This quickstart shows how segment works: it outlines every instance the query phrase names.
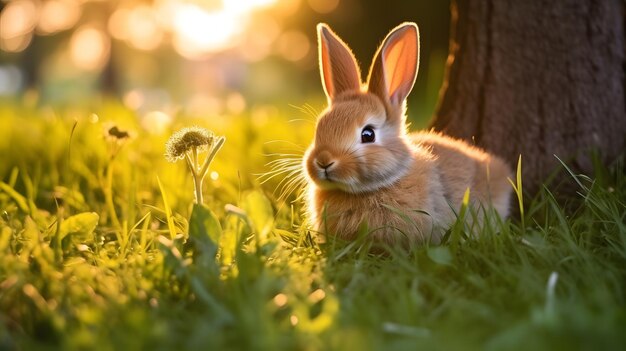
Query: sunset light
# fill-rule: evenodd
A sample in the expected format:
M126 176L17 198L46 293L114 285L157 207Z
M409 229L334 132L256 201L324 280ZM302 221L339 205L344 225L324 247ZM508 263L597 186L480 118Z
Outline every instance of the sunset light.
M151 4L120 3L113 10L106 23L108 34L114 38L125 42L135 49L146 51L155 50L163 44L166 37L171 39L171 44L175 51L186 58L197 59L238 46L242 44L242 34L248 29L254 12L275 6L279 0L225 0L213 3L191 2L176 0L158 0ZM20 52L28 46L35 31L40 34L49 35L74 28L84 14L80 2L73 0L52 0L39 3L32 0L19 0L9 2L1 14L0 49L10 52ZM298 0L282 0L291 3L298 3Z
M212 52L223 50L232 47L236 44L235 40L235 36L241 32L242 18L238 13L224 10L208 12L202 9L199 6L191 4L187 4L179 7L174 15L174 39L173 44L175 48L181 55L191 58L197 57Z
M102 31L90 26L83 26L76 30L70 41L70 52L71 58L77 67L86 70L93 70L101 68L106 62L108 58L110 45L108 37Z
M34 2L25 0L19 0L7 4L0 14L0 49L10 52L19 52L25 49L29 44L32 38L32 32L37 23L37 8Z
M77 0L51 0L49 1L43 2L40 13L40 16L37 28L42 34L53 34L57 32L70 29L77 23L81 15L81 8Z
M146 5L140 5L128 12L124 19L124 23L120 23L122 31L121 37L134 47L141 50L152 50L157 48L161 43L163 36L163 29L159 26L154 9ZM110 31L114 28L114 24L110 24Z

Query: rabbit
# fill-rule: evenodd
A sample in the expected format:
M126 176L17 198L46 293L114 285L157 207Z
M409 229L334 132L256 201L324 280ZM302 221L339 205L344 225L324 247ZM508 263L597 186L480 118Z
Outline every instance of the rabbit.
M467 143L435 132L408 133L406 122L406 99L415 82L419 63L419 33L416 23L406 22L391 31L375 54L366 84L362 84L360 70L350 48L325 24L321 23L317 26L321 80L329 105L318 117L314 140L303 156L303 166L307 184L305 191L306 210L314 230L324 236L333 235L345 240L353 240L365 227L371 240L388 244L439 243L461 207L466 189L470 189L470 205L477 209L495 209L501 218L507 218L512 189L508 179L511 175L510 167L501 159Z

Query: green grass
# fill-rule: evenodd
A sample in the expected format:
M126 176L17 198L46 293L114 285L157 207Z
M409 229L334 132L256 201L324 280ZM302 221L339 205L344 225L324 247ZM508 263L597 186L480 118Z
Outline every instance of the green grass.
M560 205L547 188L533 200L525 199L524 221L489 222L475 239L463 240L467 228L455 224L444 246L415 248L411 253L392 248L386 255L370 255L365 242L316 244L299 217L301 204L280 203L274 191L279 179L260 185L255 174L267 172L268 153L300 153L312 135L311 119L292 109L263 121L242 116L195 118L180 116L164 134L150 134L131 113L110 102L93 108L37 109L4 102L0 107L0 296L0 349L91 349L114 350L150 349L383 350L405 349L446 350L622 349L626 343L626 182L620 165L597 181L578 176L570 182L580 181L580 196ZM162 155L169 132L196 123L228 138L209 170L220 173L216 180L207 178L204 191L206 207L193 207L193 182L183 163L168 164ZM108 122L130 131L133 137L122 145L103 137L103 128ZM288 123L291 118L308 120Z

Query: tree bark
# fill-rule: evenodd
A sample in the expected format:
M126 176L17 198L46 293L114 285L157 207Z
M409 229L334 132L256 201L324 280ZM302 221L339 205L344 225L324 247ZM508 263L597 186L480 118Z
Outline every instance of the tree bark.
M504 158L514 168L521 153L524 188L533 194L559 165L556 155L577 171L592 174L591 150L597 151L602 161L608 163L625 152L626 114L624 79L624 41L623 2L618 0L562 0L558 1L480 0L457 0L452 3L452 29L445 81L440 93L440 100L432 127L447 134L470 141Z

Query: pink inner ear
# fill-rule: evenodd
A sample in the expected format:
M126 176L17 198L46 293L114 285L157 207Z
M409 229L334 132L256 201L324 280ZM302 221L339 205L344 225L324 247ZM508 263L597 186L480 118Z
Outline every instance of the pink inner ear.
M334 89L332 81L332 71L330 59L328 51L328 44L324 39L321 43L321 61L323 80L324 86L328 97L334 97Z
M412 31L407 31L398 38L389 43L383 53L384 68L388 94L392 103L399 103L407 96L411 89L415 79L417 63L417 46L409 41L417 41Z
M320 71L325 91L329 100L333 100L338 95L345 91L360 89L360 73L355 59L348 46L325 25L319 24L318 28Z

